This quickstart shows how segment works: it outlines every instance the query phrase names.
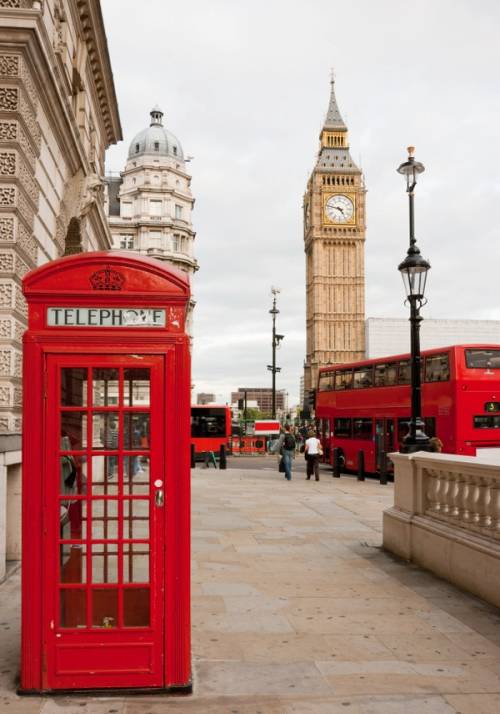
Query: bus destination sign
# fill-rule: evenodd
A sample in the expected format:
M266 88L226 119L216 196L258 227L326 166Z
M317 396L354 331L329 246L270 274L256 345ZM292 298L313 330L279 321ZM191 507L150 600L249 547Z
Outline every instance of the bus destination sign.
M105 308L94 307L90 308L84 307L47 307L47 326L52 327L97 327L112 328L135 327L155 327L162 328L166 327L166 310L155 308L115 308L111 307Z

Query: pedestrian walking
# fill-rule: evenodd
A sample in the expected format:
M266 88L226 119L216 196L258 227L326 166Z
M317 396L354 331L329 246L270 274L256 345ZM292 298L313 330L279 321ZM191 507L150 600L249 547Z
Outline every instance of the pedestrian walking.
M283 465L285 475L285 479L290 481L292 477L292 463L295 456L296 442L294 437L290 430L290 426L286 424L284 432L275 443L274 449L274 453L281 454L281 462Z
M315 435L314 431L311 430L305 443L305 451L307 472L306 479L309 481L314 472L316 482L319 481L319 458L323 453L320 440Z

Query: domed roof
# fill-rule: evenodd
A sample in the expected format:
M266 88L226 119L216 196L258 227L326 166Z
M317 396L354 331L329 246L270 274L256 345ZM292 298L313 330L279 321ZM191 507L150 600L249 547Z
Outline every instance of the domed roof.
M176 159L184 160L183 151L179 140L169 131L163 126L162 121L163 113L159 107L155 106L150 112L151 120L150 126L137 134L132 141L129 148L128 159L144 155L167 156Z

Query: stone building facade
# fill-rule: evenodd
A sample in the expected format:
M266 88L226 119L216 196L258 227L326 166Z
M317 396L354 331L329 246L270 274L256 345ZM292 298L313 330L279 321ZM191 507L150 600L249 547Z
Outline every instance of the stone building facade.
M4 576L6 560L18 560L20 556L21 490L21 456L20 445L22 386L22 336L26 327L27 311L20 283L26 272L64 254L112 247L104 207L104 163L106 147L122 139L116 96L99 0L0 0L0 582Z
M193 229L191 217L194 201L191 191L191 178L186 169L186 163L190 158L186 158L178 138L164 126L162 110L157 106L150 111L150 125L138 133L131 141L125 168L118 176L108 175L106 179L107 189L107 212L114 248L134 251L167 262L192 276L199 267L194 255L195 233Z
M318 368L326 364L354 361L364 358L364 293L365 191L363 174L355 164L350 154L347 128L339 112L332 78L330 100L326 119L320 134L320 148L316 164L309 179L304 197L304 239L306 258L306 358L304 368L304 398L307 403L309 391L316 387Z
M21 278L28 270L66 253L110 248L110 236L105 214L103 181L105 148L121 139L120 122L99 0L0 0L0 433L21 431L21 338L26 325L26 307L21 291Z

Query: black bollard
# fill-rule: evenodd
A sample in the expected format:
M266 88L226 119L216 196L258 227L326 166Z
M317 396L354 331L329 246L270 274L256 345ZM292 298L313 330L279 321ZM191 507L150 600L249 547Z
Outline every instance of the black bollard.
M387 485L387 455L385 451L380 452L380 485Z
M219 469L227 469L226 449L225 445L221 445L220 447L219 456Z
M365 465L364 450L359 450L357 457L357 481L365 481Z
M196 467L195 450L195 445L193 444L191 444L191 468L195 468Z
M339 449L338 447L334 447L333 452L333 471L332 476L336 478L340 478L340 464Z

